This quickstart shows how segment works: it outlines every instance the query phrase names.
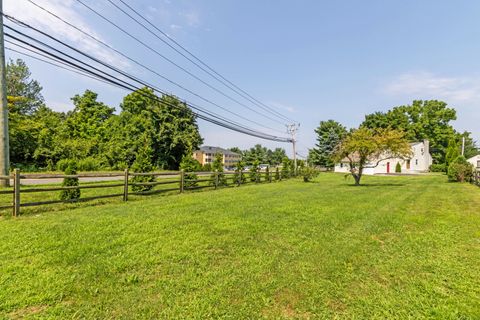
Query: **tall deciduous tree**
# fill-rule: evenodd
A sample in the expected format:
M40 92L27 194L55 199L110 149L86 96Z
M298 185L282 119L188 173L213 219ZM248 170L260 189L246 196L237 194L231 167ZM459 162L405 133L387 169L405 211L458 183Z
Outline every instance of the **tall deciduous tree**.
M455 131L450 121L456 120L456 113L455 109L448 107L446 103L438 100L429 100L425 101L417 100L410 105L398 106L386 112L377 112L366 116L362 126L370 129L387 128L400 130L405 132L405 137L411 141L421 141L427 138L430 142L430 151L434 160L438 163L444 163L447 145L449 140L455 136Z
M309 152L310 163L314 165L322 166L327 167L333 167L334 165L332 158L335 148L345 136L347 132L346 128L338 122L333 120L326 121L321 121L319 126L314 130L317 135L317 142L314 149L313 147Z
M355 180L355 184L359 186L364 168L375 167L383 160L400 157L401 158L407 157L411 155L411 147L403 132L397 130L385 129L374 130L363 127L353 130L343 139L337 147L334 154L334 160L339 161L347 159L350 166L350 171Z

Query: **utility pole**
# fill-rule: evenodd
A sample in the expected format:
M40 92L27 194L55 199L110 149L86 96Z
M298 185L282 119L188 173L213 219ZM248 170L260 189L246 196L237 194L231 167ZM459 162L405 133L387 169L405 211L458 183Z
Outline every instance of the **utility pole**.
M0 175L7 176L9 175L9 140L8 117L7 93L6 90L6 79L5 56L3 25L3 16L1 13L0 16ZM0 182L0 186L9 186L9 180L2 180ZM3 0L0 0L0 12L3 13Z
M297 168L296 149L296 133L300 125L300 124L293 123L293 124L286 125L287 127L287 132L292 136L292 140L293 154L294 165L295 175L297 172Z
M462 144L461 155L464 156L465 144L465 137L462 137Z

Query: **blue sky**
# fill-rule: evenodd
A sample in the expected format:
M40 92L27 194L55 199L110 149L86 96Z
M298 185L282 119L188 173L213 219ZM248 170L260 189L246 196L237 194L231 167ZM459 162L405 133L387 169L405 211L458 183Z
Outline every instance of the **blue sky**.
M314 129L321 120L335 119L348 127L357 127L367 113L387 110L394 106L408 104L414 99L442 99L458 111L458 119L454 124L457 130L469 130L480 141L480 60L479 23L480 1L246 1L205 1L143 0L127 1L154 23L230 80L260 100L300 123L299 140L299 153L305 155L315 141ZM147 64L173 80L245 117L281 131L285 130L281 125L261 117L223 97L171 65L111 27L73 0L34 0L130 56ZM252 124L207 104L102 48L67 26L46 15L25 0L4 0L5 11L95 55L145 79L168 91L253 128ZM57 110L65 111L73 108L69 98L89 88L99 93L99 99L117 108L126 92L25 58L35 78L42 83L47 104ZM234 94L134 24L106 1L83 0L170 58L222 90ZM283 147L290 151L289 145L249 137L199 121L200 129L206 144L227 147L238 146L245 149L258 142L270 147ZM7 57L15 58L20 56L7 51Z

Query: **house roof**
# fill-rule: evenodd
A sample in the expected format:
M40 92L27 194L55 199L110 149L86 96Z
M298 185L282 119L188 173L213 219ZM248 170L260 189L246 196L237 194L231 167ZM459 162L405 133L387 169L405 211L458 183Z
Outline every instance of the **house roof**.
M226 149L220 147L208 146L203 146L197 151L201 151L205 153L211 153L216 154L218 153L226 155L236 155L240 156L240 154L236 153Z
M477 155L476 155L468 159L467 160L467 161L472 160L474 160L480 157L480 154L479 154Z

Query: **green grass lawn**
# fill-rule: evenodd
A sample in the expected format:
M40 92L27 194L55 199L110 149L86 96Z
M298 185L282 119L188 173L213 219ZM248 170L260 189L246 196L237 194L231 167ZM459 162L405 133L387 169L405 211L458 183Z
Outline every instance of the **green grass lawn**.
M480 188L467 184L447 183L445 176L395 177L364 177L365 186L355 187L341 175L323 174L312 183L304 183L298 180L160 197L154 196L127 203L111 202L102 205L71 208L67 210L0 218L0 318L155 318L302 319L333 318L344 319L480 319Z

